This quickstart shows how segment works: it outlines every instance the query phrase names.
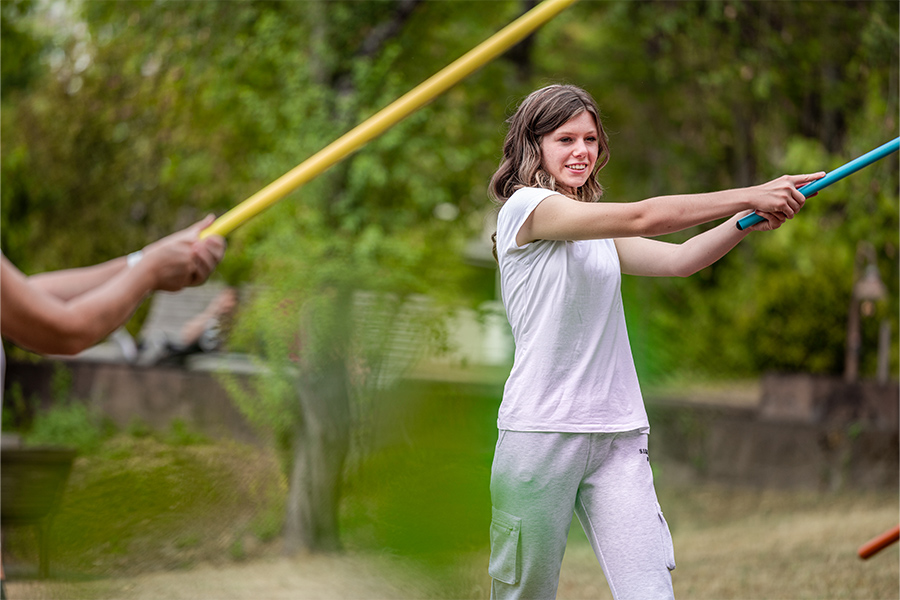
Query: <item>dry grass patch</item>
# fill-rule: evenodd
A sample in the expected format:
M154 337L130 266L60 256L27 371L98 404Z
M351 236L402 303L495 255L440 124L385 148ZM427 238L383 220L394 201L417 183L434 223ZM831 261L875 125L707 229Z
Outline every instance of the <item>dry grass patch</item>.
M742 490L706 485L660 493L673 534L678 569L672 574L677 598L692 600L785 600L818 599L896 600L900 595L900 555L896 544L867 561L860 560L856 553L860 545L891 527L900 518L897 495L888 493L824 494L802 491ZM563 566L558 598L570 600L587 598L608 599L611 595L589 544L575 522Z

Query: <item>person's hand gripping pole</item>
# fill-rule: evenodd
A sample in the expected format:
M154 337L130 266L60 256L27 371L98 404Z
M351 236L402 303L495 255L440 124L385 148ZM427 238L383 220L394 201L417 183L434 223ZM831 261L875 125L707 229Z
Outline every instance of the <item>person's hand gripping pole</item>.
M828 173L823 177L798 189L807 199L826 187L879 160L900 149L900 136ZM737 224L737 229L744 230L766 219L754 212L739 220Z

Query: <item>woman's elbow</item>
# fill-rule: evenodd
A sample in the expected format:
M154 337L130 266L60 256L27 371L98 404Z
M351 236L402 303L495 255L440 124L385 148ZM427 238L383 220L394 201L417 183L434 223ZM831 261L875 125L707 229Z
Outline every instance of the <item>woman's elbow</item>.
M94 345L93 341L86 337L78 336L62 336L57 338L32 345L32 349L42 354L48 354L70 356L78 354Z
M46 336L41 348L35 348L42 353L71 356L82 352L97 343L102 337L91 324L75 321L57 327Z
M53 334L47 335L40 335L33 333L21 335L6 335L12 342L21 347L38 354L49 355L60 355L69 356L77 354L88 348L91 344L86 343L83 339L77 339Z
M678 229L670 221L663 218L656 212L649 210L641 210L632 218L632 223L635 235L643 237L656 237L672 233Z
M703 267L690 259L690 257L684 255L683 246L678 245L674 249L666 258L666 260L660 261L659 268L664 271L666 276L671 277L687 278L699 271Z
M78 354L86 350L95 344L95 342L86 338L79 339L72 339L65 342L55 354L70 356Z
M673 276L682 278L686 278L691 276L697 273L700 269L696 268L692 265L678 265L674 270Z

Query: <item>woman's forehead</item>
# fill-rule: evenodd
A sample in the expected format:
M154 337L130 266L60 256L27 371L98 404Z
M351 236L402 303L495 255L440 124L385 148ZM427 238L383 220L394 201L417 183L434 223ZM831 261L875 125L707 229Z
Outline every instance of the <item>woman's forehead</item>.
M587 110L582 110L556 129L557 132L570 132L574 133L579 132L584 132L589 130L596 131L597 125L593 115Z

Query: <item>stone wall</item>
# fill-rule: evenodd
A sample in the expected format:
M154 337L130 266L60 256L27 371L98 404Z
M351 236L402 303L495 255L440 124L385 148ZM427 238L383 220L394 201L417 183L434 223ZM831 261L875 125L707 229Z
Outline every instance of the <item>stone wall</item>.
M878 427L865 421L818 423L773 420L762 416L758 410L659 402L648 404L651 426L651 457L664 473L668 467L682 477L738 485L835 490L848 488L861 489L897 489L900 484L900 466L897 428Z
M871 428L890 430L896 430L898 426L898 410L900 406L900 389L895 381L882 384L872 381L845 382L842 378L818 375L800 374L773 374L766 374L762 379L760 409L760 418L769 421L781 421L795 423L816 423L821 424L862 423Z
M84 402L97 409L120 427L126 427L137 420L155 430L166 431L177 418L195 430L214 438L230 438L250 443L259 443L258 437L229 397L213 372L188 370L180 367L155 366L147 367L116 363L70 361L43 361L36 363L11 362L7 369L4 398L13 386L19 385L25 398L37 398L41 406L46 407L52 403L52 381L54 369L65 368L71 372L71 398Z

